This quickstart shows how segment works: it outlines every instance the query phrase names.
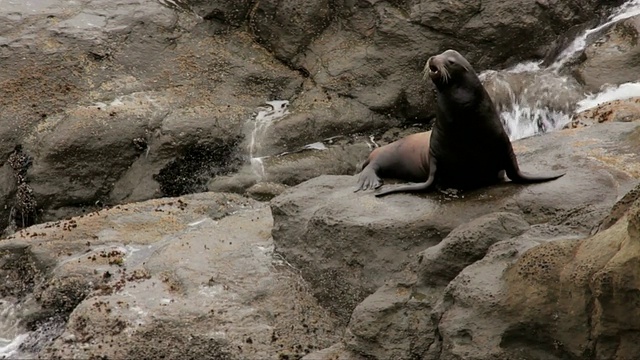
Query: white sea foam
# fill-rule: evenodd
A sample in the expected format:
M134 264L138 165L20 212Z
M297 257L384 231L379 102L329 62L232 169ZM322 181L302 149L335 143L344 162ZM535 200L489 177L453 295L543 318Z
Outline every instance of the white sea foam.
M596 94L591 94L577 103L576 113L595 107L607 102L617 100L627 99L636 97L640 97L640 82L627 82L629 83L624 83L618 86L607 86L600 92Z

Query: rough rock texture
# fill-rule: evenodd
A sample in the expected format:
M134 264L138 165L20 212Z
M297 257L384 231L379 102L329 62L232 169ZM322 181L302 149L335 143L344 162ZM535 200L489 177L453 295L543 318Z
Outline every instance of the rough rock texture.
M575 72L576 78L584 84L587 91L597 91L605 84L615 85L627 82L634 82L640 80L640 47L637 40L640 36L640 14L613 25L584 50L583 61L577 68Z
M349 196L329 184L353 182L355 178L335 177L311 181L290 189L272 202L275 224L274 236L278 250L295 263L346 274L350 264L333 255L329 258L317 250L328 237L306 230L312 223L305 218L305 211L315 211L316 221L332 213L332 227L346 231L352 244L370 241L363 218L367 217L374 227L394 220L398 234L413 230L413 215L435 223L446 216L456 224L441 242L422 251L402 253L386 244L376 246L378 254L394 252L406 260L406 267L396 272L388 268L385 277L377 273L372 281L379 280L379 288L355 307L341 342L329 348L306 356L308 360L414 358L435 360L454 359L518 359L535 360L572 359L636 359L638 352L638 325L633 319L638 288L637 274L640 234L638 216L640 209L640 174L636 168L638 152L638 126L632 122L614 122L558 132L514 142L523 168L534 163L556 164L568 172L564 179L573 187L564 187L562 180L531 186L501 185L475 193L449 193L449 199L443 204L433 205L442 194L420 195L395 195L376 200L371 194L356 195L343 201L336 199ZM296 190L307 186L336 192L335 197L327 193L325 205L294 203ZM335 288L326 297L344 297L343 289ZM454 210L456 201L466 205L462 211ZM564 147L573 149L568 157L561 154ZM349 211L350 217L337 217L345 210ZM401 204L403 211L401 216L394 215ZM486 210L473 216L481 205ZM295 243L287 240L296 235ZM294 214L295 222L286 214Z
M474 219L457 227L444 238L440 243L425 250L418 255L418 273L421 280L428 285L446 285L452 280L466 267L483 258L490 246L499 241L510 239L521 234L529 229L529 224L516 214L503 212L496 212Z
M168 198L121 206L83 216L27 228L0 243L1 265L0 270L4 280L0 294L24 301L32 310L27 322L33 330L55 317L61 325L48 333L32 332L21 350L47 358L106 358L229 359L295 358L337 342L336 322L330 314L319 306L296 271L274 253L270 232L272 220L268 206L236 195L203 193L179 198Z
M640 96L623 100L616 100L604 103L595 107L585 110L575 115L570 123L565 127L574 128L592 125L593 123L614 122L627 122L640 120Z
M205 190L207 181L213 176L234 170L239 164L245 124L256 106L269 99L292 97L302 82L298 73L281 64L242 31L236 31L224 36L208 36L200 31L204 23L193 15L168 8L155 1L95 1L68 3L53 1L8 4L0 9L0 34L3 69L0 73L2 113L0 117L2 145L0 152L8 155L15 145L22 145L24 152L34 159L26 175L26 182L32 189L39 211L39 221L60 217L68 209L111 203L118 203ZM17 185L7 184L2 208L11 209Z
M293 57L306 50L307 46L313 41L315 37L319 36L330 23L333 17L332 1L326 0L303 1L297 0L262 0L255 3L250 20L251 29L256 39L279 58L287 62L291 61Z
M461 246L467 251L466 260L457 258L459 267L479 259L492 242L515 236L527 229L527 224L547 223L566 226L587 234L640 174L637 164L640 149L637 126L632 123L611 123L579 129L562 131L514 142L522 170L533 172L549 170L566 171L567 175L553 182L531 185L504 184L462 194L451 192L424 195L402 194L377 199L369 192L353 193L356 178L343 176L320 176L287 190L270 202L274 218L273 237L279 251L295 266L301 269L303 277L310 282L317 298L345 321L358 303L388 280L401 275L407 264L413 262L420 251L437 244L455 228L488 213L503 211L515 214L497 215L470 225L471 240L464 242L454 241L451 246ZM431 251L438 254L438 261L445 261L450 244L446 241ZM461 267L450 274L439 272L438 276L449 281ZM464 226L451 236L465 238ZM474 240L476 235L492 233L481 242ZM504 223L504 230L496 231L491 228ZM460 251L452 251L461 257Z
M507 3L498 0L434 5L428 1L312 1L94 0L78 2L48 1L5 3L0 10L0 108L0 160L5 161L18 144L33 161L22 182L4 180L0 186L0 228L12 225L20 227L114 204L205 191L210 178L236 171L245 159L249 133L246 125L256 107L269 100L290 99L292 112L268 130L265 155L274 155L337 135L382 131L392 126L430 121L432 96L420 75L427 57L448 47L457 47L479 69L498 66L539 54L538 49L569 27L592 18L611 4L593 0L582 0L566 4L520 0ZM1 172L11 171L5 164Z

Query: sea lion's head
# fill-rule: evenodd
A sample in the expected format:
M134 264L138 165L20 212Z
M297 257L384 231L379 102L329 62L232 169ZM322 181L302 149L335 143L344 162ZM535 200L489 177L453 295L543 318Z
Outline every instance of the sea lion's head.
M470 64L461 54L454 50L449 49L438 55L433 56L428 59L423 71L425 78L428 76L440 91L441 90L457 85L464 84L479 84L480 82L474 70Z

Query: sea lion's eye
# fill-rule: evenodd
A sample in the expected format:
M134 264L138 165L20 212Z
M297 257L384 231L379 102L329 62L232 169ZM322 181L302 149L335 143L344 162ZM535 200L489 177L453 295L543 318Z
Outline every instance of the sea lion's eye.
M447 64L449 65L453 65L456 63L451 59L447 59Z

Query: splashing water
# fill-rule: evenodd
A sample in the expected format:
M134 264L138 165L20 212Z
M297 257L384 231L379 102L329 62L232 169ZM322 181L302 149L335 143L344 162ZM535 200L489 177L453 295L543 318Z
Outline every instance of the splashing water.
M3 299L4 300L0 300L0 359L9 359L17 354L20 346L27 338L29 334L25 332L21 325L22 311L21 306L19 305Z
M604 23L584 32L577 37L561 52L553 63L545 68L541 67L542 61L524 62L502 71L485 70L479 76L496 104L507 132L511 140L519 139L563 128L571 119L573 114L608 101L640 96L640 83L631 83L605 88L600 94L585 94L580 85L573 77L563 75L559 72L586 48L589 36L596 34L614 23L640 14L640 0L631 0L616 8Z
M289 101L285 100L268 101L266 103L269 107L264 107L259 110L253 121L253 129L250 135L250 141L248 147L251 166L256 175L261 178L265 176L263 161L264 156L258 156L261 149L261 140L263 139L267 129L273 122L282 118L288 114Z
M640 83L636 82L627 82L629 83L624 83L618 86L607 86L600 93L587 95L587 97L577 103L576 113L584 111L610 101L627 99L635 97L640 97Z
M572 79L565 76L559 76L543 70L539 71L535 69L538 64L530 63L517 68L515 72L510 69L500 72L491 70L483 72L479 75L499 111L505 129L511 140L515 140L558 129L567 124L571 119L570 115L577 101L583 96L578 83Z
M590 35L599 33L600 31L617 22L640 14L640 0L632 0L623 4L612 12L606 22L592 29L589 29L572 41L572 43L568 46L559 54L554 63L549 66L550 69L557 72L561 70L566 64L577 57L582 50L584 50L587 45L587 40Z

